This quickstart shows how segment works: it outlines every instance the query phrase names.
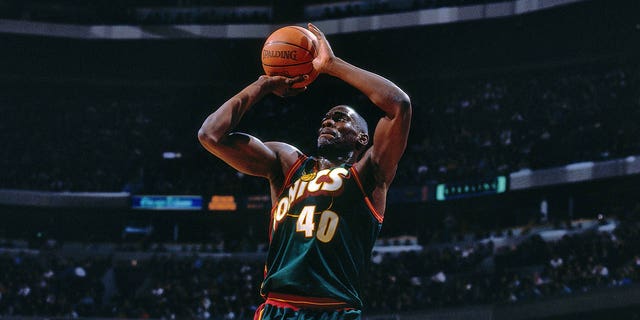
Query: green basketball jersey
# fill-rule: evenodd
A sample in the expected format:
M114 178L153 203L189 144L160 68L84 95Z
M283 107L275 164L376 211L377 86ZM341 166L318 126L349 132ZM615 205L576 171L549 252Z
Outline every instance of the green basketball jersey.
M351 307L362 308L361 291L362 278L368 267L372 249L382 224L382 217L377 213L363 190L356 169L350 166L341 166L317 171L316 160L302 156L289 173L282 191L271 212L270 244L261 291L264 297L272 293L281 293L307 297L329 298L344 302Z

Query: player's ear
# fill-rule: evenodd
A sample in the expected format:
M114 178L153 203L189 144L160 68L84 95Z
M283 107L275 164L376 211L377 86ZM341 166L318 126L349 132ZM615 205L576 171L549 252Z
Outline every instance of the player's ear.
M368 134L362 132L358 134L358 141L362 146L362 148L366 148L368 146L369 142L369 138Z

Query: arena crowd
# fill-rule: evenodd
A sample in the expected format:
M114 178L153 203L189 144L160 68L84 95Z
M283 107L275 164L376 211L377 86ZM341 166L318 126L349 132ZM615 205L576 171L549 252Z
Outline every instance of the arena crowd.
M617 228L611 232L594 229L565 236L556 241L545 241L538 235L532 235L518 245L495 248L491 242L475 242L462 246L428 246L420 251L374 254L364 287L367 314L375 314L485 304L510 304L593 291L598 289L633 285L640 282L640 209L635 209L620 219ZM0 260L0 315L87 317L149 318L249 319L262 300L258 293L263 267L261 259L244 259L236 257L215 258L197 254L166 255L156 254L147 259L116 259L112 256L93 255L85 258L64 255L56 247L44 246L36 250L12 250L10 241L3 241Z
M431 182L452 182L507 174L523 169L538 169L578 162L606 160L640 153L639 129L636 124L640 122L640 85L635 66L606 64L537 70L506 75L479 76L446 80L415 81L402 85L411 96L415 111L407 150L400 164L394 186L421 186ZM263 194L267 189L264 181L244 176L210 157L197 142L196 132L213 105L223 103L227 96L184 89L63 88L28 87L9 90L0 97L0 108L8 121L2 121L0 128L6 145L0 159L0 188L54 191L128 191L132 193L189 194L215 193L222 194ZM375 125L375 114L364 97L338 86L331 88L335 95L330 99L312 88L302 96L286 100L271 95L249 112L238 129L264 139L290 142L309 155L315 152L316 131L313 124L319 124L323 111L334 104L345 103L358 107L370 118L370 126Z

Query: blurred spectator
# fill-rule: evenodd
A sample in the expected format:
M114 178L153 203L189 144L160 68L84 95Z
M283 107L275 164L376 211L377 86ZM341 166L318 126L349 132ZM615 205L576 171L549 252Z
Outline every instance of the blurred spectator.
M580 70L560 69L544 72L526 72L509 76L489 76L472 80L457 79L435 83L415 82L406 84L416 108L413 121L420 124L412 129L407 150L401 161L394 186L421 185L434 181L456 181L506 174L523 169L537 169L577 162L605 160L639 153L640 92L638 79L631 66L586 66ZM223 194L248 193L263 193L265 181L243 175L208 158L194 137L212 101L187 89L166 91L162 88L131 90L85 87L80 96L58 88L26 88L6 91L0 102L0 110L4 116L0 126L5 146L0 157L0 188L30 189L60 191L128 191L133 193L198 194L207 192ZM314 141L315 129L300 128L306 121L290 122L280 127L270 120L279 118L281 114L318 121L322 116L313 112L335 102L311 90L306 97L286 101L273 97L266 98L258 108L250 110L241 128L263 139L289 141L311 154L316 147L304 141ZM367 100L345 89L333 88L335 96L367 111ZM181 157L163 158L165 152L179 153ZM307 135L291 136L289 132L303 132ZM301 107L301 103L319 104Z
M640 279L640 260L636 246L640 241L640 221L634 218L622 222L613 233L587 231L562 238L556 242L546 242L536 235L514 247L507 247L496 252L491 244L477 242L464 246L428 247L419 252L375 254L365 286L369 314L470 305L520 302L637 283ZM261 259L250 261L232 255L227 258L202 257L188 254L154 256L148 259L114 259L107 257L74 258L62 255L57 250L26 254L15 250L0 254L0 316L21 315L25 316L163 318L244 319L250 317L262 300L258 293L263 266ZM495 267L487 268L487 260L495 260Z

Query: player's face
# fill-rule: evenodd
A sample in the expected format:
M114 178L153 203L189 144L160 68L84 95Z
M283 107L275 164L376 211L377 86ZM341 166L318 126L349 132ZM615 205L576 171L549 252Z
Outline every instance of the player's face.
M355 120L356 115L354 110L345 106L337 106L328 111L322 119L317 142L319 148L332 145L342 147L355 148L359 131L360 131Z

